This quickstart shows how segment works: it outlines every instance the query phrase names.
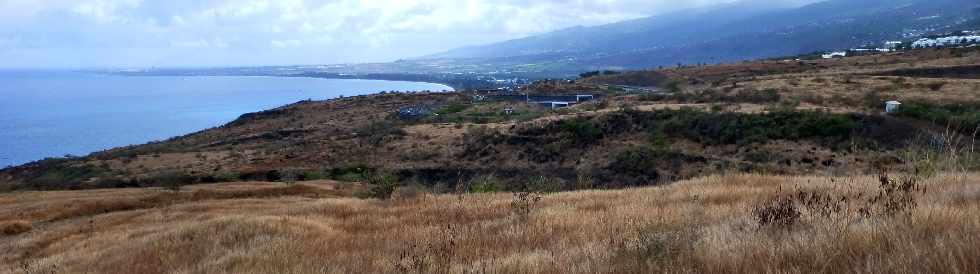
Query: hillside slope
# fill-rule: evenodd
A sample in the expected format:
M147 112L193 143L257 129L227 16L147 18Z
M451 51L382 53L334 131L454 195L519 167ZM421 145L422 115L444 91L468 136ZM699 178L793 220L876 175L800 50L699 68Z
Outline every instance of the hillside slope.
M968 0L872 0L866 1L832 0L794 8L770 7L752 1L738 2L709 9L688 11L602 26L573 28L552 33L488 45L463 48L429 56L421 59L458 59L465 63L468 58L474 63L530 63L547 64L547 69L575 68L584 69L619 68L646 68L679 63L717 63L807 53L820 50L843 49L870 44L876 46L882 41L935 32L980 28L980 3ZM541 62L544 56L551 62Z
M474 189L519 191L530 189L561 190L649 185L733 171L779 174L867 174L883 168L906 168L911 165L935 166L935 139L954 145L941 148L970 151L980 119L977 97L980 76L972 69L980 60L978 48L923 50L884 55L800 62L766 61L633 72L582 79L572 84L547 81L528 87L528 93L596 93L602 100L556 111L518 101L475 100L472 93L379 94L326 101L306 101L267 111L248 114L224 126L160 142L109 150L78 158L46 160L0 171L0 189L55 189L160 186L172 184L261 180L292 181L327 179L364 182L382 174L441 193ZM906 103L908 113L880 115L885 100L899 100ZM406 106L429 110L424 117L404 119L397 112ZM621 86L653 85L673 92L631 92ZM968 169L979 167L972 152L953 160Z
M403 196L392 201L339 198L318 193L339 186L335 183L303 183L291 186L258 183L196 186L179 193L158 189L0 193L0 222L0 273L471 273L754 273L837 273L860 272L887 273L976 273L980 264L980 221L980 176L941 176L913 183L908 189L879 194L889 187L874 177L782 177L732 174L680 182L669 186L607 191L585 191L549 194L482 194Z

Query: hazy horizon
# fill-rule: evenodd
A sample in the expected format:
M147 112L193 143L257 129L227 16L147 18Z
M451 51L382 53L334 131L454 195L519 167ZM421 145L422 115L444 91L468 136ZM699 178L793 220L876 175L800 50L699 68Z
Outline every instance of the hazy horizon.
M417 0L411 1L353 0L321 1L288 0L280 1L257 0L175 1L109 0L66 1L0 0L0 56L4 61L0 69L88 69L111 68L264 66L386 62L436 53L463 46L478 45L520 38L576 26L592 26L658 15L679 10L735 2L731 0L698 0L681 2L660 0L624 0L578 1L557 0L535 1L511 0L490 2L486 1ZM753 0L784 4L810 2L815 0Z

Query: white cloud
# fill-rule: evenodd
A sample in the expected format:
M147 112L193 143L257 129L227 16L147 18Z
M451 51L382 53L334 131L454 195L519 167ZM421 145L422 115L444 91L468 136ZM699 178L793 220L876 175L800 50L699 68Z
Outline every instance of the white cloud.
M121 63L94 63L90 66L118 65L141 66L192 65L202 60L196 56L208 54L211 65L362 62L367 61L383 61L428 54L464 45L480 44L515 38L578 25L596 25L662 13L667 11L729 1L727 0L471 0L0 0L0 48L28 47L43 53L47 48L51 54L35 54L36 60L18 59L22 64L5 64L13 66L53 66L110 60ZM142 58L106 58L80 59L62 52L88 56L109 55L125 52ZM202 49L221 50L203 53ZM70 47L71 51L54 50Z
M91 1L82 1L77 3L72 9L73 12L90 18L100 23L111 23L121 19L123 15L118 14L121 10L138 7L140 3L140 0L93 0Z
M287 40L283 41L275 40L270 42L271 45L276 48L287 48L298 47L303 45L303 42L298 40Z
M186 40L178 41L173 41L170 43L173 47L184 48L228 48L229 44L220 38L213 38L209 39Z

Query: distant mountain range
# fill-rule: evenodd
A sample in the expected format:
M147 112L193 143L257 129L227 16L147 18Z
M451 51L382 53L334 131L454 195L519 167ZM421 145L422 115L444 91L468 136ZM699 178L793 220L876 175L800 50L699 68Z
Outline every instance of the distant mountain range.
M884 40L907 39L937 32L980 28L980 0L830 0L802 6L788 6L772 5L772 1L744 0L717 6L592 27L575 27L541 35L487 45L461 48L402 62L430 64L436 63L451 64L456 67L468 65L495 67L504 71L516 73L570 74L579 71L603 69L639 69L679 64L715 63L793 55L825 50L843 49L867 45L878 45Z

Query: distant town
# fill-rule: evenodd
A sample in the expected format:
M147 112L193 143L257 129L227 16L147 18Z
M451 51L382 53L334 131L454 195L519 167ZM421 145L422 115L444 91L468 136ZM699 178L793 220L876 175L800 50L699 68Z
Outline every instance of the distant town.
M880 47L872 46L867 46L843 50L832 51L821 54L820 57L824 59L840 58L849 56L891 52L903 50L931 48L964 47L970 47L980 45L980 31L976 30L969 31L958 31L950 33L938 35L930 35L911 40L884 41Z

